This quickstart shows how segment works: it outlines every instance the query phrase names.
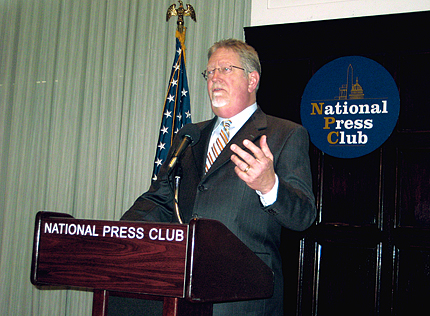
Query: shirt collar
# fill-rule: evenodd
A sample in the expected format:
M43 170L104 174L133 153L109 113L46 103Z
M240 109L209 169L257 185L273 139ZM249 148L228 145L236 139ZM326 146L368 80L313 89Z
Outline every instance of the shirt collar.
M241 128L257 109L258 107L256 101L255 103L249 106L234 116L228 119L232 122L230 126L230 138ZM222 121L227 119L228 118L224 118L218 117L216 122L215 125L213 132L218 128Z

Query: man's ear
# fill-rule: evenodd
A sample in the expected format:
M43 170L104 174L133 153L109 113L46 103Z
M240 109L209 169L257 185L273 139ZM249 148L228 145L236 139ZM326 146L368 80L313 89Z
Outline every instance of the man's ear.
M254 71L249 74L249 80L248 89L249 93L252 93L257 88L260 77L257 71Z

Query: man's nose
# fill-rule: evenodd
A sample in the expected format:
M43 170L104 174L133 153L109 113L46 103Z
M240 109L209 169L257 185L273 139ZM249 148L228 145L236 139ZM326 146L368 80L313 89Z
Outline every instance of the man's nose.
M220 79L221 77L221 72L219 68L215 68L213 72L213 75L211 79L212 81L216 81Z

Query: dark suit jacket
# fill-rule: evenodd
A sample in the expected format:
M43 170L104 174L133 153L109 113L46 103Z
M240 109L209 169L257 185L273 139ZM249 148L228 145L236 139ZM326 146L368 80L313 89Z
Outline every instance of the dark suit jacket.
M181 159L183 172L179 193L179 206L185 223L195 216L219 220L223 223L267 264L274 271L275 277L274 295L271 299L232 303L214 304L214 315L266 315L271 316L282 315L283 291L281 259L279 251L280 238L282 226L292 230L304 230L312 224L316 215L315 203L312 191L311 175L308 152L309 148L307 131L301 126L293 122L269 116L258 109L231 140L230 144L235 143L243 148L243 140L248 139L259 145L259 140L262 135L267 135L268 144L273 154L275 171L279 178L279 186L277 200L272 206L263 207L256 192L248 187L234 172L234 163L230 161L231 151L227 145L205 176L204 169L208 143L216 119L197 124L201 132L200 141L194 146L187 149ZM173 197L168 186L165 164L160 170L158 180L154 182L148 192L139 197L131 208L123 215L122 220L128 220L168 222L173 219ZM175 139L171 148L175 148L180 140Z

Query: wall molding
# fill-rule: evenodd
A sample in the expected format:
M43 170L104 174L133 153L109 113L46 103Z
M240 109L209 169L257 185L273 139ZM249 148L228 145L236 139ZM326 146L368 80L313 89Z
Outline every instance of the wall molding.
M392 0L388 1L368 0L252 0L251 22L251 26L267 25L302 22L356 17L380 15L412 12L425 11L430 10L430 1L408 0Z

